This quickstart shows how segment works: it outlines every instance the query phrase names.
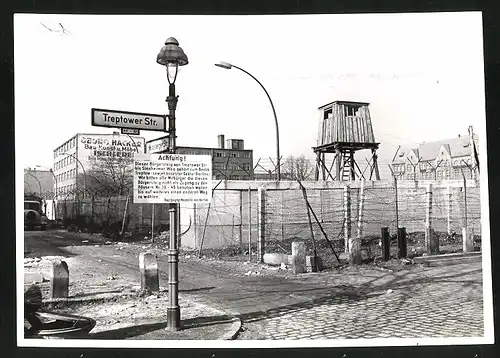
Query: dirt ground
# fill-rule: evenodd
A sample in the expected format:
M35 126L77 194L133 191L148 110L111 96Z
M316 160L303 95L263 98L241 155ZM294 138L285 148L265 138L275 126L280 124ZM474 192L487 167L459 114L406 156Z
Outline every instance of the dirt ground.
M143 249L143 245L129 245L134 248L127 251L127 244L112 244L96 238L92 241L87 238L88 234L72 236L80 241L80 245L66 246L62 249L41 240L36 240L37 245L27 245L28 251L24 260L25 289L34 281L41 287L44 300L50 299L50 283L51 271L53 263L62 260L66 262L70 270L70 278L69 293L70 301L64 308L57 304L45 305L49 309L59 312L92 317L97 323L91 334L122 330L129 327L166 323L168 300L168 293L165 287L161 287L160 292L150 293L145 293L141 290L138 263L138 255ZM181 305L181 319L188 327L196 317L225 317L225 312L208 306L182 294L178 294ZM126 268L118 266L112 262L112 258L122 256L121 251L137 256L137 266L133 268ZM65 255L42 255L54 251L59 251ZM60 236L68 236L61 232ZM86 241L82 246L81 241Z

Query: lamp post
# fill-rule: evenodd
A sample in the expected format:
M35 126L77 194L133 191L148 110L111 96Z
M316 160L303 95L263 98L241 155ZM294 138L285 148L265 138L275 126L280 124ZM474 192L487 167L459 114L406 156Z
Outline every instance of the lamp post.
M24 183L28 186L28 189L30 193L32 192L31 185L25 180L27 179L24 179ZM26 195L26 192L25 193Z
M272 109L275 121L276 131L276 144L277 160L276 171L277 181L280 181L280 160L279 137L279 129L277 117L274 105L269 94L265 88L259 80L251 74L245 70L235 65L225 62L219 62L221 63L215 64L215 66L226 69L237 68L251 77L259 84L266 94L270 102Z
M176 143L175 114L178 98L175 93L175 83L177 76L179 66L183 66L188 64L188 59L186 55L175 38L169 36L157 57L157 63L166 67L167 77L169 85L169 93L166 99L168 106L169 112L168 116L169 120L169 126L168 130L170 139L169 150L172 154L176 152ZM168 254L168 286L169 298L167 310L167 330L180 330L180 308L178 304L178 256L177 240L179 221L178 210L179 212L179 204L170 204L169 214L170 226L170 240Z

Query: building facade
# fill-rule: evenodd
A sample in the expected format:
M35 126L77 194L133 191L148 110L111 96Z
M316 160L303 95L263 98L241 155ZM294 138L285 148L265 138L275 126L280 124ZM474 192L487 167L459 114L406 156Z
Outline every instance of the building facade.
M392 168L395 176L399 179L415 180L422 179L463 179L463 174L468 179L478 179L479 167L477 147L478 147L478 139L477 135L470 136L466 135L450 139L432 142L420 143L417 148L405 147L407 148L400 147L397 151L392 161Z
M254 180L253 163L253 150L244 149L244 141L240 139L230 139L224 140L224 135L218 135L218 145L216 148L200 147L176 146L176 153L190 155L210 155L212 158L212 175L215 180ZM159 154L168 152L168 137L164 137L146 142L146 149L147 153L152 153Z
M73 199L76 197L84 197L86 192L87 172L94 170L96 166L103 165L107 165L112 162L118 162L122 159L126 160L133 158L133 153L136 152L144 153L145 143L145 138L136 136L122 135L117 131L112 134L91 134L79 133L69 139L55 149L54 154L53 170L54 176L54 189L57 199ZM133 163L123 161L124 165L132 167Z

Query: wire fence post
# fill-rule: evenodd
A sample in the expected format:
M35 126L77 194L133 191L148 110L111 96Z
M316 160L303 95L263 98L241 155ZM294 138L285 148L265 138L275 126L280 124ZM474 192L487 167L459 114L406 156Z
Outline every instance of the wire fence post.
M248 260L251 261L251 236L252 238L251 231L251 217L252 219L251 210L251 189L249 186L248 191Z
M351 237L349 245L349 249L350 263L353 264L361 264L361 240L363 233L363 224L364 204L365 196L364 183L364 178L361 181L361 186L359 190L359 203L358 222L357 235L355 239Z
M198 247L198 227L198 222L197 207L196 203L193 203L193 220L194 238L194 247Z
M259 187L258 190L258 245L257 250L258 258L258 262L262 263L265 250L265 217L266 197L265 199L266 189L263 187Z
M452 233L452 190L451 185L448 184L447 189L447 231L448 235L451 235Z
M143 227L143 204L137 204L138 206L138 220L139 226L142 231Z
M345 253L349 253L349 241L351 237L351 203L350 188L347 184L344 187L344 241Z
M284 239L284 193L285 192L281 191L281 202L280 213L281 217L280 219L281 225L280 226L281 241L285 240Z
M240 254L243 253L244 253L243 246L243 213L242 215L243 209L243 197L242 190L239 190L239 215L240 219L239 228L239 246Z
M463 252L470 252L474 251L474 247L473 238L469 233L468 223L467 206L467 185L465 175L463 175L463 181L464 203L463 201L464 209L464 219L462 232L463 248Z
M155 205L153 202L152 206L152 210L151 225L151 241L154 242L154 233L155 215Z
M432 183L428 183L426 189L426 210L425 233L425 241L426 245L427 253L431 255L439 254L439 241L437 236L433 235L432 222L432 198L433 200Z

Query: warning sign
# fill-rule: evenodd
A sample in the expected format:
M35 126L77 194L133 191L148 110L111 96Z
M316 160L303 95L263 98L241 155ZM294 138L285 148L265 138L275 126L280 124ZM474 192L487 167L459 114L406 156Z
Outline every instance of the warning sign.
M212 178L211 155L190 155L168 154L148 154L136 153L134 161L134 203L209 203L211 199Z

